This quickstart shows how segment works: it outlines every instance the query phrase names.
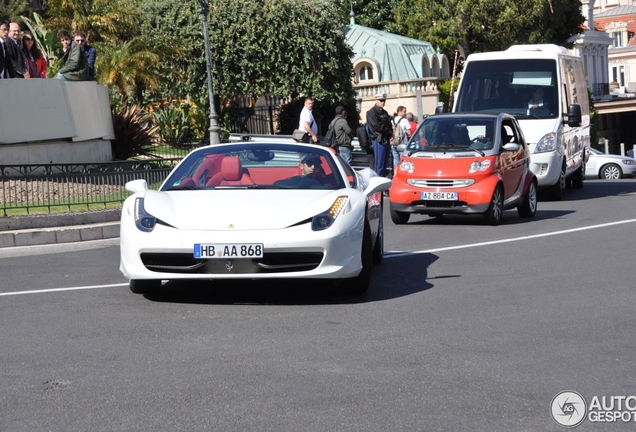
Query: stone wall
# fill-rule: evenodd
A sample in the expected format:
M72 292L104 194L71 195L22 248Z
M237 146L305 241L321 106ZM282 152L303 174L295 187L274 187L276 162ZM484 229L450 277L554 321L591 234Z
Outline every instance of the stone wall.
M114 134L107 88L94 82L66 82L56 79L9 79L0 81L0 165L59 163L105 162L113 160L110 142L114 138Z

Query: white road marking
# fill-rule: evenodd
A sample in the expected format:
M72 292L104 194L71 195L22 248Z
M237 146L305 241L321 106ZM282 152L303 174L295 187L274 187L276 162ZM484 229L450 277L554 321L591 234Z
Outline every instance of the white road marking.
M573 233L574 232L589 230L636 222L635 218L626 220L589 226L539 234L523 236L517 237L470 244L445 247L411 252L400 252L398 251L385 253L385 258L389 258L398 257L416 254L430 253L454 250L478 247L511 242L527 240L557 235Z
M62 288L57 288L37 290L22 291L14 292L0 293L0 296L11 296L29 294L33 294L55 292L68 291L77 290L81 290L96 289L107 288L128 286L128 283L121 283L117 284L98 285L90 286L85 286Z
M431 249L418 251L408 252L395 251L385 252L385 258L393 258L418 254L440 252L485 246L527 240L582 231L607 227L636 222L635 218L626 220L564 230L539 234L490 241ZM56 292L79 290L99 289L128 286L128 283L113 284L86 286L47 289L0 293L0 297L5 296L10 296Z

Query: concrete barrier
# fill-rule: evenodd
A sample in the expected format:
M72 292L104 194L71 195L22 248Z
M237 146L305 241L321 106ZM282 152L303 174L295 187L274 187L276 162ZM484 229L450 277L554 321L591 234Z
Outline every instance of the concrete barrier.
M63 163L85 163L107 162L112 160L111 140L115 138L114 134L107 88L92 81L80 82L66 82L56 79L9 79L0 81L0 152L0 165Z

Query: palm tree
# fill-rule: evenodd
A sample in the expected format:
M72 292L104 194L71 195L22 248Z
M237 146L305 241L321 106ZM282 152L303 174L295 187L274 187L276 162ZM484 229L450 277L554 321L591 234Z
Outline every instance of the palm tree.
M139 33L138 24L141 17L137 9L131 6L131 2L126 0L47 0L47 14L50 18L46 22L48 28L58 29L80 30L85 32L89 43L104 41L115 42L132 38Z
M144 37L138 36L128 41L109 44L104 43L98 45L99 51L96 68L97 74L96 80L102 84L117 89L123 104L127 104L130 98L134 96L137 104L143 104L143 89L155 90L159 88L160 78L160 53L156 49L149 47Z

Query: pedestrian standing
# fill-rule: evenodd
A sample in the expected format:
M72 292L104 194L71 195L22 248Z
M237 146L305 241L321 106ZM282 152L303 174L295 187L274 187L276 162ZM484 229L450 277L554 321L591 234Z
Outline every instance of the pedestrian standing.
M9 22L0 19L0 79L4 79L13 78L15 75L11 62L9 54L9 50L7 46L7 42L9 29Z
M352 160L352 151L353 147L351 143L354 134L347 121L347 112L345 107L341 105L338 105L335 110L336 115L332 123L333 125L335 137L337 145L336 149L342 158L351 166Z
M402 131L401 136L403 137L401 144L408 144L411 134L411 127L406 117L406 107L402 106L398 106L398 107L393 120L393 125L399 127ZM397 145L392 145L391 149L394 173L401 155L397 148L398 143ZM394 133L394 138L401 135L396 135Z
M301 112L299 121L298 130L305 131L307 135L305 140L302 142L317 144L319 143L318 134L318 129L313 113L314 99L307 97L304 102L304 106Z
M418 124L415 120L415 117L413 113L411 112L407 112L406 117L409 122L411 134L409 135L411 136L414 134L418 126Z
M30 78L26 58L21 48L20 33L20 29L19 24L12 22L9 27L8 37L5 42L5 47L9 53L9 55L16 78Z
M88 70L86 57L81 46L71 39L70 33L66 30L60 30L57 35L62 44L64 53L62 59L62 66L55 77L64 81L85 81L87 78Z
M368 134L371 141L374 154L374 169L379 176L386 176L387 156L390 146L390 140L392 136L392 128L390 116L384 108L386 101L387 93L379 93L375 95L375 103L373 107L367 111L366 115Z
M81 31L74 31L74 41L83 48L87 61L88 73L87 80L91 81L95 79L95 71L96 53L96 49L92 46L87 43L85 33Z
M27 60L29 75L33 78L47 78L48 65L44 55L42 53L38 48L35 42L35 38L31 32L25 31L22 37L22 50Z

